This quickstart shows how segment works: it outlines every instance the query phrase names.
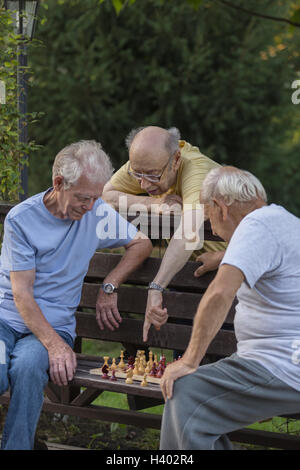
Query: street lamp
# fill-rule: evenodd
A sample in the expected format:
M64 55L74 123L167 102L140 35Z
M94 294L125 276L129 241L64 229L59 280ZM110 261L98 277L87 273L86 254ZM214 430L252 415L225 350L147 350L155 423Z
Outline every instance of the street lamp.
M18 92L18 109L21 116L19 120L19 141L22 143L26 143L28 138L27 129L27 120L26 116L27 110L27 74L26 70L27 64L27 42L33 38L33 36L36 24L39 1L29 0L23 0L13 1L5 0L4 3L5 8L11 11L14 23L15 32L20 35L21 39L18 48L18 70L17 74ZM19 196L21 201L22 200L26 199L28 195L28 169L27 165L24 165L21 174L21 182L24 193ZM24 159L27 160L28 156L24 156Z

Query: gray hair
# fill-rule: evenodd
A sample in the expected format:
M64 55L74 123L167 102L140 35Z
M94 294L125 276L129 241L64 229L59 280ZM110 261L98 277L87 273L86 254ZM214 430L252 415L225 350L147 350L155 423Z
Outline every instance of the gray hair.
M99 184L104 184L111 178L113 171L112 164L107 154L102 149L101 144L93 140L83 140L69 145L64 148L57 154L53 165L52 172L53 179L57 175L64 177L64 189L67 190L73 185L75 185L82 174L84 173L91 182L99 182Z
M222 166L213 169L207 174L203 182L201 193L201 203L211 203L213 199L223 199L226 205L232 205L235 201L243 203L252 201L259 198L260 198L267 203L267 197L266 192L260 181L254 175L247 171L228 166Z
M170 155L174 155L179 149L179 145L178 141L181 139L180 132L176 127L170 127L172 128L166 129L169 135L167 140L166 141L165 146L166 144L166 149ZM145 127L141 127L131 130L131 131L128 135L125 140L126 145L129 151L131 146L134 139L138 133L147 127L146 125Z

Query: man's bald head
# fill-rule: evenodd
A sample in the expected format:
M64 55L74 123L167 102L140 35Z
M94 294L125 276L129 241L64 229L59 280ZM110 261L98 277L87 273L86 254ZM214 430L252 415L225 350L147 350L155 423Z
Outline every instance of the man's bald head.
M180 132L175 128L166 129L155 126L147 126L149 127L139 128L131 131L126 140L129 151L130 161L134 163L146 165L146 166L155 170L156 167L160 168L162 164L168 160L175 152L179 150L179 146Z

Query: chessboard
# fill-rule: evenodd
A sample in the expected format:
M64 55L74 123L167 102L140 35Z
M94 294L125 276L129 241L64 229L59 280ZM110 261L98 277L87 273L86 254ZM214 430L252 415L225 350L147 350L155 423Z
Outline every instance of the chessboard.
M125 379L125 383L132 384L139 381L141 386L147 386L148 384L160 384L161 378L163 375L166 365L166 359L163 355L158 362L157 355L153 355L152 351L149 352L149 359L147 362L145 355L145 351L139 350L137 353L136 357L130 356L126 362L124 359L124 351L121 351L118 365L114 357L111 362L109 356L104 356L104 363L98 368L90 369L89 373L93 375L99 375L104 379L115 381L120 378Z

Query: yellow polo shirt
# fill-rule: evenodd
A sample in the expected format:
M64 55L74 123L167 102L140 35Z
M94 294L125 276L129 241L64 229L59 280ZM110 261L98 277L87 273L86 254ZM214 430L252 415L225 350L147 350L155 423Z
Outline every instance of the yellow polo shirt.
M201 153L199 149L183 140L179 140L179 144L181 153L181 162L177 174L176 183L164 194L175 194L181 196L184 209L189 209L199 203L199 196L203 181L208 172L212 169L220 165ZM130 176L128 172L129 164L128 160L112 177L110 182L114 188L118 191L130 194L137 195L145 193L140 186L139 182L135 178ZM223 242L204 241L203 249L196 252L197 254L206 251L221 251L226 249L227 244ZM161 196L149 196L152 197L162 197Z

